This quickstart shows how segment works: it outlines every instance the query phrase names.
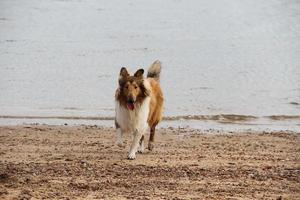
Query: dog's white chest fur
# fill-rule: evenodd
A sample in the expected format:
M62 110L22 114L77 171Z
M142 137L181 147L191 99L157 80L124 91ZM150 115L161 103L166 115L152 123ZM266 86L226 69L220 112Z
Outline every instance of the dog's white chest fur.
M117 100L116 103L116 110L115 108L116 114L116 120L122 131L126 132L143 131L147 128L147 121L149 113L150 107L150 97L146 97L141 105L137 105L134 109L135 110L130 110L120 105L120 104Z

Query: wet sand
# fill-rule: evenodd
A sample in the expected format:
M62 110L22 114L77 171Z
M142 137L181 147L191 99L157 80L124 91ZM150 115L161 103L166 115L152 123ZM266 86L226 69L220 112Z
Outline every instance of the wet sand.
M138 155L136 160L130 161L125 158L130 144L129 135L126 139L126 148L121 148L114 145L114 129L95 126L72 126L24 125L22 126L0 126L0 199L7 199L165 199L300 199L300 135L292 132L230 133L223 134L196 130L169 128L162 128L158 130L154 152L147 151L142 155Z

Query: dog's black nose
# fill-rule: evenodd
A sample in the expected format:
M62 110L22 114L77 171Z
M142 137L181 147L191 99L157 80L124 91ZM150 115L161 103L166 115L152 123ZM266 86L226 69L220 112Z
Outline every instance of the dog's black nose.
M134 100L132 99L128 99L128 103L130 104L134 104Z

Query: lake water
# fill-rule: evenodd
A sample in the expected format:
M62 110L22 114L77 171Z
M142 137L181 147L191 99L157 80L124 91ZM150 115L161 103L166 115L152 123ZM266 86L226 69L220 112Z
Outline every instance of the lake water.
M255 0L229 0L225 1L213 0L163 0L142 1L124 0L99 1L95 0L0 0L0 113L3 123L25 117L81 118L110 119L114 114L114 93L120 68L125 65L132 73L139 67L147 68L154 60L159 59L163 64L161 82L165 96L165 116L170 119L200 120L205 116L214 120L211 116L236 115L241 117L251 115L250 120L236 120L240 123L267 124L273 119L277 119L269 124L284 124L283 129L300 130L300 0L271 0L267 1Z

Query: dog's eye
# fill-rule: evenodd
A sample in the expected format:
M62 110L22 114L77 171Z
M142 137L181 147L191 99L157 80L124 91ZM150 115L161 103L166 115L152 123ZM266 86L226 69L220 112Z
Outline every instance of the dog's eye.
M136 89L139 87L135 86L135 90Z
M128 89L128 86L125 86L126 89Z

